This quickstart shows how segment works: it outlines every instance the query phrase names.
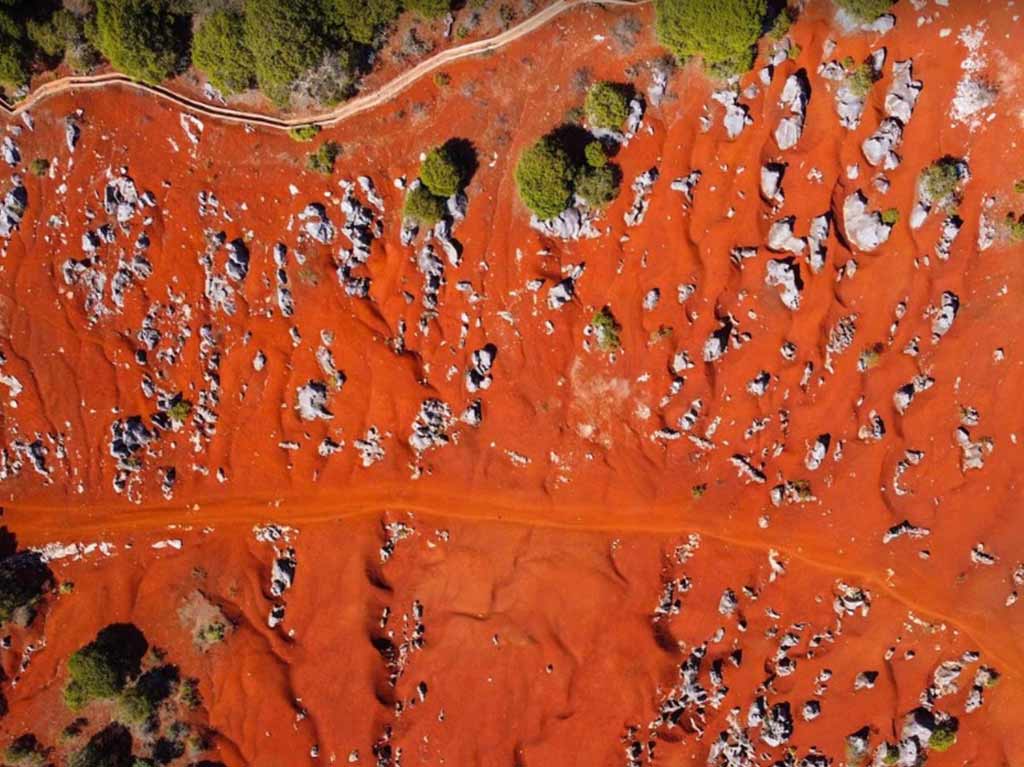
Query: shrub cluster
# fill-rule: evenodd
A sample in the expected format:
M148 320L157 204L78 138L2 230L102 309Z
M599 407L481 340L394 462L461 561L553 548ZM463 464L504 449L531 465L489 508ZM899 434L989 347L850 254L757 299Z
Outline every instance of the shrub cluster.
M52 573L37 552L23 551L14 553L0 560L0 625L17 617L19 612L28 610L27 621L30 621L33 607L53 581Z
M141 631L132 624L120 623L110 625L100 631L94 640L71 655L68 661L69 682L64 691L64 699L69 708L76 711L96 699L110 699L119 695L125 688L128 681L138 676L141 669L141 660L149 646Z
M954 158L946 156L933 163L922 172L920 180L921 189L928 201L934 204L943 203L954 205L958 202L958 190L960 179L959 162Z
M602 207L617 198L621 182L621 172L618 166L608 162L608 155L603 144L577 126L565 126L544 136L522 152L514 172L520 198L530 211L543 221L556 217L570 206L575 195L592 207Z
M746 71L752 66L755 51L754 47L764 28L767 15L767 0L655 0L657 34L661 43L681 60L700 55L707 67L717 74L730 75Z
M334 141L327 141L322 144L317 151L308 155L307 160L307 167L311 170L327 175L331 175L334 170L335 161L342 151L342 147Z
M61 7L61 3L32 0L0 0L0 83L12 91L27 83L34 64L52 67L63 59L75 71L86 71L106 59L115 68L136 79L154 84L177 74L193 64L221 91L230 95L257 86L276 106L287 107L295 95L326 104L346 98L400 13L407 10L430 20L450 11L452 0L245 0L211 3L194 0L96 0L66 4L75 11Z
M856 19L863 22L870 23L889 10L896 0L835 0L836 4Z
M630 88L614 83L601 81L594 84L589 88L585 101L584 107L589 123L596 128L611 130L618 130L626 120L629 110Z
M451 139L444 144L430 150L425 156L421 164L418 184L412 185L407 193L403 211L405 217L425 226L431 226L443 218L446 211L447 199L459 193L468 183L475 171L477 163L475 150L469 141L462 139Z

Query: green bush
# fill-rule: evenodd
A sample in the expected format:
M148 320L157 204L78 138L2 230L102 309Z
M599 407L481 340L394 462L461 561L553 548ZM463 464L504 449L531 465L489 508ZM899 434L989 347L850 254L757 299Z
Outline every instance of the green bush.
M945 157L933 163L921 173L921 186L924 193L930 202L935 203L946 201L955 204L960 179L957 160L950 157Z
M754 46L761 34L767 11L767 0L655 0L657 34L661 43L680 59L701 55L707 67L724 74L740 73L749 69L754 60Z
M550 136L545 136L522 152L516 167L515 177L520 197L524 203L539 219L546 220L555 217L567 208L571 200L575 170L566 151Z
M894 208L889 208L881 213L881 219L884 224L891 226L895 225L900 220L900 213L898 209Z
M245 44L253 54L256 78L261 90L278 107L288 106L292 89L298 79L319 64L329 50L329 40L323 22L322 10L318 0L247 0L245 19Z
M138 676L141 666L141 660L148 647L144 635L132 624L112 624L98 633L96 639L72 654L68 660L69 682L64 692L65 703L74 711L95 699L107 699L115 697L123 690L128 679Z
M1024 242L1024 213L1017 217L1011 212L1006 215L1005 223L1008 237L1011 242L1016 243Z
M50 163L48 159L39 157L32 160L30 164L30 170L32 174L38 177L41 177L46 175L50 167Z
M442 219L446 211L446 204L445 199L432 194L425 184L420 184L410 188L406 196L403 212L405 218L410 219L424 226L431 226Z
M404 4L405 9L427 19L440 18L450 11L452 5L451 0L405 0Z
M305 142L311 141L319 134L321 130L320 126L311 124L289 128L289 135L294 141Z
M616 167L608 165L598 167L584 167L580 172L576 182L575 191L578 196L582 198L592 207L602 207L613 201L618 196L620 181L620 175Z
M72 755L69 761L69 767L132 767L132 737L127 728L118 723L112 723L92 736L84 748Z
M955 727L941 726L932 732L928 741L928 747L932 750L939 752L945 752L957 741Z
M317 151L307 156L307 168L325 175L332 175L336 159L341 153L342 149L340 145L332 141L327 141L319 147Z
M620 128L627 117L629 112L629 93L627 87L609 82L598 82L591 86L587 94L585 102L585 109L588 120L594 127L612 130L616 130Z
M244 16L237 11L223 10L212 13L204 18L195 33L192 43L192 59L195 65L217 89L227 94L237 93L249 89L254 85L256 77L254 56L245 43L245 27Z
M53 581L52 573L36 552L22 551L0 561L0 624L10 621L17 610L31 607L42 595L45 590Z
M606 151L600 141L595 140L588 143L585 147L584 152L585 160L590 167L597 168L604 167L607 163L608 159Z
M593 316L591 323L597 340L598 346L601 350L610 352L618 350L621 345L619 334L621 327L614 317L609 307L605 306Z
M768 36L773 40L781 40L789 31L795 19L794 14L788 7L783 7L780 12L776 15L768 32Z
M23 28L8 11L0 7L0 83L6 86L14 88L27 84L29 80L29 52Z
M1014 182L1013 187L1014 192L1018 194L1024 194L1024 179L1019 179Z
M876 73L870 64L863 63L848 74L845 80L845 84L854 95L863 98L869 94L877 78Z
M336 13L340 22L351 39L365 45L373 45L379 34L393 23L402 10L400 0L330 0L329 8Z
M156 709L155 702L137 687L129 687L124 690L118 699L118 711L120 719L128 724L142 724L148 721L153 715Z
M421 165L420 172L420 179L430 192L438 197L447 198L456 194L462 187L464 183L464 169L460 167L458 160L447 144L431 149L427 154Z
M19 767L42 767L47 761L47 753L34 734L24 734L13 740L4 753L4 762Z
M891 8L896 0L835 0L836 4L858 20L865 22L872 22Z
M96 0L96 21L97 47L115 68L131 77L150 83L158 83L180 70L183 62L183 53L187 51L187 18L177 13L171 0Z

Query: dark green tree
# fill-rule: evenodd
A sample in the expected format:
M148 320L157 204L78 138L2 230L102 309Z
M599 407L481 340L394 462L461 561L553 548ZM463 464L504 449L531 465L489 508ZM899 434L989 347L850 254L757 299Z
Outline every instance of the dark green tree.
M403 8L400 0L330 0L330 7L335 13L351 39L364 45L370 46L377 42L378 35L395 21Z
M858 20L865 22L872 22L891 8L896 0L835 0L836 4Z
M237 93L251 88L256 82L255 58L245 43L245 23L243 14L233 10L222 10L211 13L203 19L194 35L192 43L192 60L196 67L205 74L211 83L222 92L228 94Z
M328 52L330 39L323 23L323 12L319 0L246 0L245 27L245 43L254 56L256 78L263 93L279 107L287 107L292 89L298 79L319 64Z
M17 610L30 607L39 599L45 590L53 581L52 573L36 552L23 551L4 558L0 563L0 623L5 623L11 620Z
M445 200L431 193L423 183L409 189L405 201L403 212L405 217L414 221L423 226L431 226L441 220L445 214L446 208Z
M405 0L404 4L405 9L427 19L439 18L449 12L452 6L451 0Z
M423 183L434 195L444 198L450 197L458 192L464 183L463 176L463 171L460 167L457 159L445 144L430 150L421 164L420 178Z
M29 77L29 51L23 27L6 8L0 7L0 84L13 89L28 83Z
M187 30L187 17L178 14L170 0L96 0L96 44L100 51L116 69L136 79L155 84L180 71L187 60L188 45Z
M701 55L707 67L724 74L739 73L749 69L753 61L755 43L761 35L767 12L767 0L655 0L657 34L661 43L680 59Z
M520 198L529 209L542 220L553 218L567 208L571 200L575 170L566 151L550 136L545 136L522 152L516 167L515 177Z
M142 632L133 625L121 623L108 626L99 632L94 640L71 655L68 661L68 668L70 680L64 692L65 703L75 711L94 699L108 699L117 696L125 687L128 680L139 675L142 658L148 648L148 644Z
M619 84L608 82L599 82L594 84L589 88L584 105L588 120L593 127L611 130L616 130L620 128L627 118L629 110L629 93L627 88Z
M621 179L621 174L616 166L606 164L599 167L585 167L580 170L574 191L592 207L602 207L613 201L618 196Z
M132 767L132 737L128 729L118 723L112 723L92 736L84 748L72 755L69 761L69 767Z

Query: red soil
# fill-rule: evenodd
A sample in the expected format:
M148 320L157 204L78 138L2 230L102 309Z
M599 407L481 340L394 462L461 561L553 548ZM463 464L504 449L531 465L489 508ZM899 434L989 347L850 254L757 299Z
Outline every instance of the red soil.
M519 152L583 101L574 72L647 86L656 48L648 8L633 11L645 28L628 51L608 31L625 10L576 9L491 57L452 65L447 88L422 81L390 105L321 134L345 147L334 178L304 171L306 150L283 134L208 121L194 148L169 105L118 88L55 97L34 111L35 129L16 138L24 159L57 157L54 179L24 175L29 207L0 264L0 350L25 390L2 401L4 443L44 441L49 483L27 464L3 482L4 522L26 547L61 541L109 541L116 552L53 565L76 591L49 599L45 613L3 660L13 677L23 642L45 636L46 645L7 693L11 712L0 725L11 736L30 729L51 745L69 717L60 702L66 656L111 621L131 620L200 682L206 716L225 764L297 764L318 743L321 757L372 763L371 747L390 726L404 764L623 764L627 728L647 729L691 650L723 628L702 668L742 647L743 664L723 670L728 695L694 724L658 730L655 764L702 764L735 705L742 726L756 696L792 703L796 731L786 747L756 746L780 760L790 745L801 759L812 746L843 764L847 735L867 724L873 745L896 738L938 665L973 649L1002 676L979 711L963 711L975 665L965 665L958 692L935 703L961 720L957 744L928 764L1014 764L1024 760L1020 720L1024 658L1020 606L1005 606L1024 547L1015 513L1020 497L1024 314L1019 250L1002 236L984 253L976 245L985 197L995 196L991 219L1020 204L1012 183L1021 176L1020 36L1008 36L1013 10L991 3L916 11L905 1L889 34L840 36L823 6L812 6L790 34L801 49L748 104L754 123L728 141L708 84L692 66L675 72L664 104L648 107L641 133L620 152L624 192L600 220L601 238L566 244L538 236L516 196L512 171ZM399 239L401 196L391 179L415 176L420 151L452 136L469 138L480 153L466 217L453 234L465 249L460 267L447 266L437 317L419 332L423 275ZM123 309L92 323L83 305L84 288L64 285L61 265L80 254L81 234L102 224L105 171L121 167L156 199L103 254L107 277L140 230L148 231L153 274L127 291ZM210 353L199 344L206 323L220 358L216 435L193 446L194 421L149 443L125 493L113 492L117 467L108 450L113 420L157 412L140 385L146 371L161 389L197 402ZM383 236L372 244L369 300L348 297L334 275L341 236L327 246L299 236L298 213L318 201L340 227L337 179L370 175L384 199ZM763 280L771 222L792 214L802 236L811 216L834 211L825 269L813 275L804 264L801 307L792 313ZM923 87L886 194L877 191L859 146L879 126L893 62L910 58ZM965 223L946 262L935 258L940 216L914 232L907 226L919 171L944 154L967 159L971 174L957 212ZM887 63L856 131L840 128L829 83L816 73L827 38L838 41L834 60L886 47ZM971 130L948 116L966 52L957 35L984 21L987 74L1000 88L991 118ZM252 261L231 317L209 305L200 264L208 229L247 239ZM251 525L271 521L296 528L297 575L281 626L267 629L271 545L254 540ZM876 208L903 213L888 242L874 253L853 252L843 237L842 201L861 188ZM456 417L477 397L484 403L481 426L452 425L452 443L417 456L406 441L424 398L447 401ZM175 332L190 330L177 363L135 363L136 335L153 301L168 304L169 289L192 309L158 320L167 349ZM227 642L202 653L178 620L177 607L198 588L238 626ZM803 138L781 154L773 139L785 77L806 67L812 93ZM324 329L345 385L328 397L332 421L301 421L295 389L324 376L315 356ZM414 600L423 605L426 635L393 688L379 648L411 631ZM729 312L752 339L713 364L701 362L704 342ZM964 472L956 433L966 406L981 414L970 438L993 440L983 468ZM621 325L622 348L614 357L585 344L587 323L606 304ZM652 166L661 172L643 225L624 228L632 179ZM471 395L463 384L471 353L488 342L499 348L490 389ZM787 161L784 207L774 212L757 192L760 166ZM805 621L794 674L771 679L779 636ZM286 243L295 316L278 312L272 247ZM586 262L574 302L552 312L545 296L567 266ZM871 591L870 614L838 617L832 605L839 581ZM652 620L665 583L685 575L693 582L678 616ZM652 440L700 398L704 410L692 431L706 442ZM931 315L944 290L958 294L961 308L952 329L933 346ZM825 368L826 342L836 321L857 314L854 344ZM806 723L798 714L822 668L834 672L818 719ZM808 480L813 501L774 507L769 488L786 480ZM843 455L810 472L803 463L810 443L826 431ZM353 443L374 426L381 432L385 459L364 469ZM381 563L382 524L406 520L416 531ZM893 393L920 373L936 380L900 415ZM694 363L680 393L668 400L673 354L686 349ZM80 108L81 136L69 170L63 118ZM690 208L668 184L694 170L703 172ZM213 191L232 219L197 214L199 191ZM765 484L748 484L729 460L739 453L765 473ZM877 443L857 439L872 410L885 419L886 435ZM931 534L882 542L885 532L905 520ZM898 495L892 477L909 449L925 455L902 474ZM693 532L701 547L685 565L673 557ZM831 627L837 636L808 658L807 640ZM761 369L773 375L764 397L745 390ZM860 373L857 355L880 342L877 364ZM761 247L739 270L729 251L748 244ZM736 614L718 613L726 587L739 596ZM854 692L856 675L878 670L875 687ZM786 574L770 583L769 551L786 564ZM346 446L327 458L316 452L325 436ZM159 487L171 465L178 472L171 499ZM675 289L686 282L698 287L682 308ZM997 558L990 566L971 559L978 544ZM642 297L656 286L662 301L645 312ZM747 439L752 420L769 416L768 428ZM182 539L182 550L149 547L165 538ZM794 362L778 353L787 339L798 347ZM68 453L62 458L48 435L61 433ZM897 303L907 309L890 341ZM251 365L259 349L268 357L262 372ZM835 278L852 257L856 276ZM392 349L404 321L404 353ZM714 125L700 132L705 103ZM917 336L919 356L901 352ZM455 289L465 279L480 299Z

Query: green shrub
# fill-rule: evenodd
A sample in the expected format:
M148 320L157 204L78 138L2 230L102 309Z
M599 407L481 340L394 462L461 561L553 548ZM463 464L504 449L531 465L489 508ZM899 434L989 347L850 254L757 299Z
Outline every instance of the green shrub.
M592 207L602 207L613 201L618 195L620 183L620 174L615 166L605 165L600 167L585 167L580 170L575 187L576 194L583 199Z
M431 149L426 155L421 165L419 177L423 183L431 193L439 197L446 198L453 196L461 189L464 183L464 170L459 165L458 160L447 144Z
M15 88L27 84L29 80L29 52L23 28L8 11L0 7L0 83L11 88Z
M1005 221L1008 237L1011 242L1016 243L1024 242L1024 213L1017 217L1012 212L1007 214Z
M795 20L794 13L787 7L783 7L781 11L776 16L768 32L768 37L773 40L779 41L786 36Z
M946 201L954 205L957 200L957 192L960 179L957 160L950 157L945 157L933 163L921 173L921 188L930 203L938 203Z
M870 64L863 63L846 76L845 83L848 89L855 95L862 98L866 97L870 92L877 78L875 71Z
M132 737L127 728L118 723L112 723L92 736L84 748L72 755L69 761L69 767L132 767Z
M585 110L589 121L593 126L610 130L616 130L620 128L627 117L629 112L629 90L624 86L608 82L598 82L591 86L588 91L585 102Z
M932 750L939 752L946 752L956 741L956 728L948 726L941 726L932 732L928 741L928 747Z
M900 220L900 213L898 209L894 208L889 208L881 213L881 219L884 224L891 226L895 225Z
M655 0L657 34L661 43L680 59L701 55L707 66L722 74L739 73L749 69L754 60L754 46L761 34L767 11L767 0Z
M859 21L868 22L872 22L891 8L896 0L835 0L837 5Z
M590 167L597 168L603 167L607 164L608 158L606 151L600 141L595 140L588 143L585 147L584 152L585 160Z
M406 196L403 212L405 218L410 219L424 226L431 226L442 219L446 211L446 204L445 199L434 195L423 183L410 188Z
M1013 188L1014 192L1018 194L1024 194L1024 179L1019 179L1013 183Z
M178 686L177 699L181 705L188 709L193 710L199 707L202 702L197 680L193 678L182 680Z
M614 317L609 307L605 306L593 316L591 323L596 337L598 346L601 350L610 352L618 350L621 345L619 334L621 327Z
M336 13L340 22L351 39L365 45L373 45L380 33L392 24L401 12L401 2L397 0L329 0L328 8Z
M226 94L236 93L252 88L256 79L254 56L245 43L245 27L244 16L237 11L222 10L210 14L204 18L195 33L192 43L192 59L196 67L206 75L211 84Z
M5 763L19 767L40 767L47 762L47 753L34 734L24 734L13 740L4 753L4 759Z
M95 699L108 699L117 696L124 688L127 680L138 675L141 667L141 660L149 645L140 631L131 624L112 624L98 633L96 639L72 654L68 660L69 682L64 692L65 704L74 711Z
M39 157L32 160L30 164L30 170L32 174L38 177L41 177L46 175L50 167L50 163L48 159Z
M225 639L227 629L224 623L217 621L204 626L200 631L199 640L208 644L213 644L221 642Z
M317 151L308 155L307 160L307 168L325 175L332 175L336 159L341 153L342 149L340 145L332 141L327 141L321 145Z
M278 107L288 106L292 89L299 78L318 65L329 51L329 40L323 22L323 14L318 0L247 0L245 19L245 45L253 53L256 78L262 92Z
M53 581L52 573L36 552L22 551L0 561L0 624L10 621L18 610L31 607L42 595L44 591Z
M539 219L546 220L555 217L568 207L572 196L575 170L565 150L551 136L546 136L522 152L516 167L515 177L520 197L524 203Z
M321 131L321 126L310 124L294 127L289 129L289 136L294 140L300 142L308 142L313 140Z
M451 84L451 76L446 72L441 71L435 74L433 79L436 86L441 87L441 88L446 87Z
M97 47L114 67L129 76L150 83L158 83L180 70L183 62L183 52L187 51L187 18L175 12L172 0L96 0Z
M128 724L142 724L149 720L155 712L156 708L154 701L137 687L129 687L124 690L118 699L118 713L121 720Z
M405 0L404 5L405 9L427 19L440 18L450 11L452 5L451 0Z

